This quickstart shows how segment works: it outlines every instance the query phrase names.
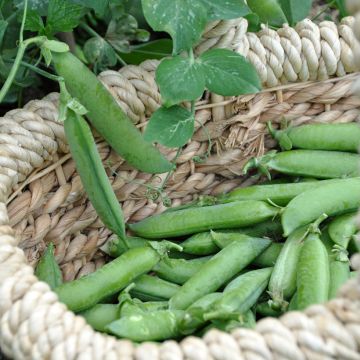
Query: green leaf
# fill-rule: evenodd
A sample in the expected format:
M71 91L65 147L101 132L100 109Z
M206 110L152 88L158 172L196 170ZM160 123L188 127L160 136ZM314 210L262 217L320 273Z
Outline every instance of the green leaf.
M295 0L278 0L284 13L285 14L290 25L292 26L296 25L296 23L302 20L307 17L311 9L312 5L312 0L301 0L303 1Z
M79 24L80 19L83 15L83 7L79 5L72 3L68 0L50 0L48 10L47 20L46 27L46 35L50 36L58 32L69 32Z
M207 20L207 10L203 3L198 0L142 0L143 11L146 18L151 27L156 31L164 31L170 34L173 40L174 47L173 52L178 53L184 50L189 50L200 39L201 35L205 28Z
M107 67L112 67L116 65L117 61L116 54L112 47L103 39L98 37L95 37L88 39L84 46L83 51L86 58L91 64L97 63L100 65L100 69Z
M152 142L157 142L168 147L182 147L191 137L194 130L194 115L186 109L177 105L169 108L162 107L153 113L147 126L144 136L145 140Z
M43 47L48 49L51 51L60 53L69 51L69 47L66 43L55 40L46 40L42 45Z
M4 36L8 26L8 22L4 20L0 20L0 48L2 45Z
M161 39L143 44L130 48L131 52L127 54L122 52L120 55L127 64L133 64L137 65L144 61L148 59L161 59L170 56L172 52L173 42L169 39Z
M167 107L181 102L194 100L201 96L204 91L205 85L205 78L201 67L193 59L177 56L172 58L163 60L158 67L156 71L156 82L158 83L164 104Z
M245 16L245 17L248 22L248 31L251 32L256 32L260 31L261 27L260 26L260 19L258 15L254 13L251 13Z
M247 0L247 3L251 10L259 16L261 22L267 24L277 27L281 27L284 23L288 23L286 17L279 4L276 0Z
M83 6L94 10L97 15L102 16L105 12L109 5L109 0L71 0L72 3L78 4Z
M28 11L32 10L39 14L41 16L43 16L47 15L49 0L28 0ZM18 9L23 9L24 7L24 0L13 0L15 5Z
M208 10L208 16L209 20L228 19L232 19L240 17L247 15L250 11L244 0L221 0L223 1L215 0L200 0Z
M38 32L44 29L44 25L43 21L41 17L37 12L33 10L29 10L27 13L25 24L25 30L33 31L34 32Z
M257 93L261 88L261 82L255 69L243 56L226 49L213 49L202 54L198 60L202 67L205 75L206 87L211 91L224 96L228 96L239 95L249 93Z
M62 284L62 274L60 268L55 259L54 252L54 246L51 242L39 261L35 270L35 274L38 278L40 280L45 282L49 285L51 289L55 289L57 287Z

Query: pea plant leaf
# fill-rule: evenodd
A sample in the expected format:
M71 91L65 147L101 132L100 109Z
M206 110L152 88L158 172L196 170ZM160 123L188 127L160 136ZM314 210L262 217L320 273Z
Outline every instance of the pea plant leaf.
M102 70L108 67L112 67L116 65L117 61L116 54L114 50L104 39L97 37L93 37L86 41L83 48L83 51L86 58L90 63L97 64L98 70Z
M250 9L259 16L261 22L267 24L277 27L281 27L284 23L288 23L285 15L277 0L247 0L247 3Z
M177 56L172 58L163 60L158 67L156 73L156 81L159 86L164 105L168 107L181 102L194 100L201 96L205 88L205 79L201 66L191 58L185 58L181 56Z
M109 0L71 0L71 2L75 3L94 10L96 14L101 16L102 15L104 14L109 5Z
M84 7L77 4L72 3L68 0L50 0L48 8L47 21L45 30L47 35L50 36L58 32L66 32L70 31L78 25L81 17L83 16Z
M34 11L40 15L40 16L44 16L47 15L49 0L28 0L28 11L30 10ZM24 0L13 0L14 5L19 9L23 9L24 5Z
M301 0L303 1L295 0L278 0L281 7L288 21L291 26L295 25L298 22L306 18L310 11L312 6L312 0Z
M168 147L182 147L191 137L194 130L194 115L188 110L180 106L176 105L169 108L162 107L153 113L148 124L144 135L144 139L151 142L157 142Z
M228 96L239 95L249 93L257 93L261 88L261 83L255 68L241 55L226 49L213 49L202 54L197 61L201 64L205 77L206 87L211 91L224 96Z
M8 26L8 22L4 20L0 20L0 48L2 45L3 39Z
M177 54L182 51L191 49L194 43L195 43L199 40L208 20L207 10L202 1L196 0L142 0L142 5L145 17L152 28L156 31L164 31L170 34L173 40L173 52Z
M39 32L43 30L44 28L44 24L42 19L38 12L34 10L29 10L27 13L25 24L25 30L29 30L35 32Z
M232 19L240 17L247 15L250 11L244 0L225 0L221 1L217 0L200 0L208 10L208 20L227 19Z

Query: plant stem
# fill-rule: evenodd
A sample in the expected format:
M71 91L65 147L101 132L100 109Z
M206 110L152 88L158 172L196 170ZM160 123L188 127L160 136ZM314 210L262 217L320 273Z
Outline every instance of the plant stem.
M82 22L80 25L88 34L101 39L107 43L107 44L113 48L109 42L105 39L93 29L87 24ZM124 66L128 65L127 64L121 57L115 49L115 54L118 61L118 62Z
M325 6L323 10L319 12L316 16L315 16L310 20L315 21L317 19L325 12L329 9L331 8L331 6L335 4L335 0L331 1L330 4L329 2L327 6Z

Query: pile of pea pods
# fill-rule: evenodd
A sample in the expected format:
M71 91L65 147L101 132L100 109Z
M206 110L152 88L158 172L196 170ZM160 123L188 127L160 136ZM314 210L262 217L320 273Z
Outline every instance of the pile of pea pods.
M289 310L302 310L313 304L323 303L335 297L339 289L355 273L350 270L349 256L360 249L356 241L359 231L356 214L360 204L360 129L359 123L343 124L312 124L275 131L269 123L270 134L278 141L281 151L272 151L260 158L251 159L245 167L245 172L256 172L270 178L253 186L236 188L229 193L188 204L128 225L132 236L108 242L104 250L115 259L93 273L74 281L55 286L55 291L68 308L81 315L94 329L137 342L179 339L190 334L197 336L212 328L230 331L238 327L254 327L257 320L267 316L277 317Z

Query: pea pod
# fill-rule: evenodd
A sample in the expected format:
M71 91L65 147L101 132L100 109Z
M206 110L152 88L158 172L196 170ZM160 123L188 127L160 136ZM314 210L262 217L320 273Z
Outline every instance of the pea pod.
M182 285L191 278L194 274L198 272L202 266L212 258L210 257L203 257L191 260L179 259L167 258L160 261L152 270L162 279L169 281L173 283Z
M313 304L318 304L326 302L328 300L330 276L329 261L327 251L325 246L320 239L318 234L310 233L306 238L300 254L298 265L297 284L297 309L302 310Z
M350 274L350 278L353 279L358 277L359 275L359 271L351 271Z
M330 238L329 233L331 222L327 229L323 230L322 233L321 238L326 248L328 253L329 263L330 276L329 291L329 299L335 298L338 292L341 287L350 277L350 264L347 250L339 245L334 245Z
M261 253L258 257L254 259L253 264L254 265L260 267L273 267L275 264L281 252L283 247L283 243L278 243L272 242L270 246Z
M109 324L106 328L107 331L119 337L129 339L137 342L166 340L170 338L178 337L180 332L179 329L179 323L184 315L184 311L157 310L159 311L141 313L125 316Z
M298 310L297 301L297 292L295 292L295 293L292 297L289 303L288 309L286 310L290 311L294 311Z
M142 294L159 299L169 299L179 290L179 286L170 282L161 279L154 276L144 274L137 278L134 282L134 288L130 290L130 295L135 291L136 294Z
M214 328L218 329L222 331L229 332L238 328L255 328L256 324L256 319L254 313L250 310L249 310L242 316L240 320L213 320L207 330L210 330L210 328Z
M89 126L83 118L70 109L68 109L67 117L64 123L65 134L70 146L70 150L75 163L83 185L90 200L102 222L112 231L117 234L120 238L125 238L125 226L122 211L102 164L100 156L97 150L96 145Z
M287 304L286 300L290 299L296 291L297 283L297 267L303 243L304 238L306 235L307 227L303 227L294 231L286 240L280 254L276 261L269 283L269 292L272 299L272 307L275 309L285 309Z
M87 116L91 123L117 153L123 157L129 164L142 171L150 173L163 173L171 170L174 166L150 143L145 141L141 134L119 106L114 98L101 82L97 78L83 63L70 53L60 53L52 52L52 58L56 71L65 81L66 87L73 97L77 98L80 102L88 111Z
M263 317L276 317L276 318L282 315L282 311L280 310L276 310L271 306L270 306L268 302L263 302L256 304L255 310L256 308L256 314L258 314Z
M338 245L346 249L353 235L358 231L358 227L356 221L357 213L348 213L350 214L345 214L338 217L333 220L329 225L328 232L329 230L329 235L333 242Z
M88 324L92 326L93 329L102 332L106 332L106 326L112 322L119 318L119 306L115 304L98 304L93 307L78 314L84 317Z
M272 128L270 123L269 127L270 133L279 143L283 150L290 150L293 148L297 148L313 150L326 150L335 151L358 152L360 145L360 127L358 123L349 123L341 124L313 124L291 127L285 130L274 131Z
M226 203L234 201L257 200L264 200L262 201L270 200L276 204L281 206L286 205L295 197L305 191L316 188L334 180L325 180L323 181L314 181L293 183L262 185L258 185L247 187L240 187L220 197L218 201L220 203Z
M54 246L51 242L47 247L44 253L38 263L36 268L35 273L39 280L45 282L49 285L51 289L53 289L61 285L62 281L62 274L60 268L55 259L54 254Z
M245 314L257 301L266 288L273 268L266 268L247 272L239 276L231 282L225 287L223 296L213 304L212 311L209 312L203 317L207 320L211 320L218 319L222 320L234 315L235 314Z
M264 249L270 245L271 241L266 239L258 239L255 241L251 240L239 242L234 242L223 249L202 266L198 272L189 279L169 301L169 305L170 309L185 309L198 299L207 294L218 290L223 285L242 270L254 260Z
M275 208L264 202L258 201L239 201L225 204L195 208L190 208L173 212L164 213L152 216L134 224L130 224L129 227L135 234L148 238L162 238L173 237L191 234L213 229L224 229L234 227L244 227L250 225L259 223L273 217L278 214L279 209Z
M192 236L183 242L181 244L185 253L202 256L206 255L210 255L214 254L220 250L218 246L214 242L210 232L203 232ZM240 233L255 237L268 237L277 239L277 238L281 237L282 231L281 222L269 220L249 227L246 227L237 229L221 230L221 232L233 232Z
M360 175L360 155L342 152L315 150L291 150L293 151L278 152L274 151L270 152L262 157L257 159L251 159L244 168L244 173L253 168L257 168L263 173L270 177L270 169L284 174L313 177L321 179L327 179L351 177L356 177Z
M140 248L131 249L119 257L108 263L93 273L73 281L65 283L55 289L55 291L58 295L60 300L67 305L70 310L77 312L87 309L95 305L102 299L123 289L132 282L139 276L151 270L160 259L160 253L151 247L142 247Z
M343 179L330 184L325 185L316 189L307 191L299 195L290 202L282 213L282 224L284 232L284 236L287 236L296 229L304 225L309 224L320 217L324 213L329 216L333 216L344 212L356 210L360 204L360 178L354 178L350 179Z

